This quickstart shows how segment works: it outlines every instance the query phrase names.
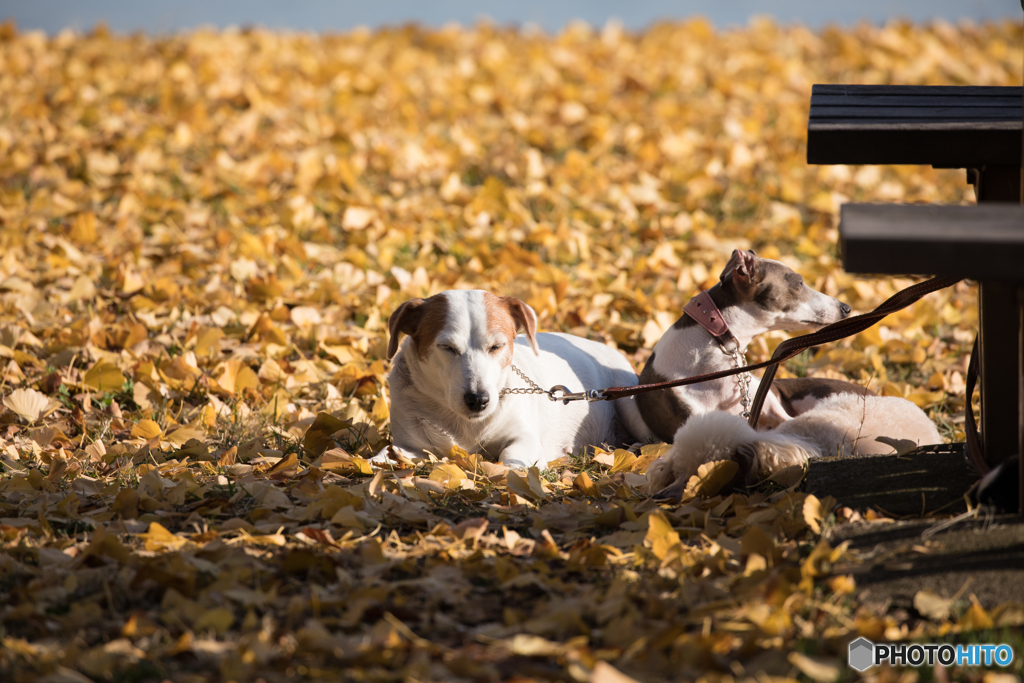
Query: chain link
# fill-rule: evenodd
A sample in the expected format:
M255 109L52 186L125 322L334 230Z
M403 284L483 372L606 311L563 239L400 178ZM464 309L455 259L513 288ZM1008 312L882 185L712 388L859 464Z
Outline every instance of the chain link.
M531 387L530 389L520 387L514 388L507 387L500 389L499 396L510 394L546 394L550 396L551 392L541 388L513 364L510 368Z
M751 400L749 391L751 383L751 375L747 372L736 374L737 383L740 389L740 402L742 409L741 416L745 419L749 419L750 415ZM730 352L736 368L744 367L746 364L738 348Z

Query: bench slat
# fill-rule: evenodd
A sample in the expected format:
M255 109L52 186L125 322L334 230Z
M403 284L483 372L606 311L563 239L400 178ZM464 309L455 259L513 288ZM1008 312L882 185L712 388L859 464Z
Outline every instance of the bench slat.
M1020 121L995 119L989 120L941 119L927 119L917 120L904 117L869 119L839 118L832 119L826 118L818 120L809 126L809 130L860 130L864 131L893 130L927 131L931 130L986 131L1019 131L1022 127Z
M896 118L914 121L947 120L960 121L1014 120L1019 124L1021 120L1021 107L1019 102L1016 106L992 107L977 107L939 106L921 107L884 106L822 106L812 105L811 113L812 122L817 123L825 120L842 119L872 120L878 118Z
M993 165L1021 166L1021 88L997 86L880 86L819 84L813 86L808 131L807 161L813 164L919 164L953 168L977 168Z
M890 106L913 107L950 106L952 100L957 107L978 108L994 106L1021 107L1021 95L1012 93L1007 95L970 97L951 95L942 96L928 95L865 95L859 94L837 95L812 95L812 107L821 106Z
M939 86L919 85L872 85L850 84L813 84L812 89L812 98L817 95L882 95L905 96L929 96L936 95L946 97L951 95L963 97L1014 96L1020 97L1020 88L1015 86L955 86L943 85Z
M839 229L843 266L847 272L864 273L946 275L989 280L1024 281L1024 206L994 203L966 206L916 204L851 204L842 205Z

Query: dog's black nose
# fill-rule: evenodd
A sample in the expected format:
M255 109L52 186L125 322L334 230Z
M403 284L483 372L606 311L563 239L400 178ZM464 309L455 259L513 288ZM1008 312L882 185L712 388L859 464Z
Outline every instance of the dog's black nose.
M464 395L464 401L466 405L471 411L478 412L483 411L489 403L489 396L487 392L466 392Z
M851 312L851 308L848 304L844 303L840 303L840 309L844 317L848 316Z

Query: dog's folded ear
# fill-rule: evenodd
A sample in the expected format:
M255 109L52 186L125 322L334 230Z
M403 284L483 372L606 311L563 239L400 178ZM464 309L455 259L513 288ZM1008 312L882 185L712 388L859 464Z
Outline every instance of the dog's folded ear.
M733 253L720 275L720 281L724 281L729 274L737 271L742 277L748 277L752 273L754 264L757 258L753 250L743 250L735 249Z
M748 285L752 282L757 280L757 264L758 258L753 250L734 250L732 256L720 276L720 280L723 281L731 274L733 280L736 284L744 286Z
M536 338L537 317L532 307L520 300L512 297L502 297L516 326L516 333L525 332L532 348L535 354L539 356L539 349Z
M403 303L392 313L388 321L390 336L387 352L387 360L393 358L399 346L401 332L410 335L415 333L422 317L425 300L421 298L416 298Z

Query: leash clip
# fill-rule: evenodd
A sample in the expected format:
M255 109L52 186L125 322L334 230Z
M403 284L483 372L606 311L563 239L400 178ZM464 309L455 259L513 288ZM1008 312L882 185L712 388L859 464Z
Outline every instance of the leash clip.
M550 400L555 401L560 401L564 404L568 404L571 401L585 400L589 402L593 402L605 400L604 391L600 390L585 390L581 392L570 392L568 388L563 385L555 385L547 392Z

